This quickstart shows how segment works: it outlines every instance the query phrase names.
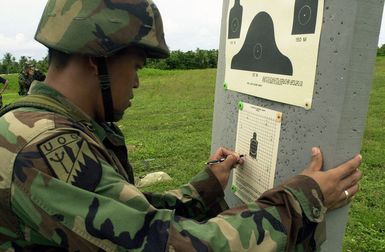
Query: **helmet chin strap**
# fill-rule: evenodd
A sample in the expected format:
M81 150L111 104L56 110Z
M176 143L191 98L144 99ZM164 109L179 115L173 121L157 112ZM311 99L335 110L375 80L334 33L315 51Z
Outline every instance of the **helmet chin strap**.
M102 95L104 110L104 121L108 122L112 122L114 120L113 115L114 108L113 107L113 103L111 91L110 79L109 76L106 62L106 58L96 58L98 70L98 73L100 88Z

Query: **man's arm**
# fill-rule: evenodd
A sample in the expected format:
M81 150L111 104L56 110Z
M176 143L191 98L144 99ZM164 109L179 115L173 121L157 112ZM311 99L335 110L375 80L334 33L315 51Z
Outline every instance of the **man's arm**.
M45 75L41 70L37 69L36 68L33 79L39 81L44 81L46 77Z
M263 203L255 202L225 212L204 222L199 222L178 216L171 210L154 208L134 186L125 182L108 163L100 161L103 176L95 191L88 191L72 185L70 181L62 181L34 168L32 163L40 163L38 156L30 152L23 152L17 156L15 171L14 190L12 198L13 208L19 219L29 229L30 244L35 244L34 238L71 251L78 250L82 251L94 247L109 251L124 250L167 251L172 247L177 251L238 251L243 249L247 251L285 251L288 246L316 249L320 244L314 235L319 222L323 221L324 212L319 198L322 198L317 184L305 176L299 177L295 183L280 187L274 192L267 193L263 198ZM312 215L307 216L303 209L318 209L317 219ZM299 201L293 191L306 196Z
M211 251L237 251L241 249L252 251L266 251L267 247L274 251L283 251L290 247L317 248L320 244L315 235L318 224L323 221L324 213L322 202L322 194L317 184L308 176L300 176L294 181L268 192L259 200L240 207L228 210L217 216L202 222L182 217L172 210L155 208L135 186L126 182L109 163L104 160L97 145L89 141L83 133L75 130L56 130L46 132L24 148L16 157L14 171L12 202L13 209L23 226L27 226L29 234L25 236L28 240L23 246L44 242L72 251L77 250L86 250L92 247L112 251L119 249L153 251L165 251L172 247L179 251ZM317 209L318 216L314 218L314 212L305 209ZM204 180L205 176L192 182L197 183Z
M224 193L221 185L216 177L208 167L193 178L190 183L182 186L179 189L168 191L164 193L159 193L143 192L147 199L153 206L157 208L174 210L176 215L187 218L190 218L198 221L202 221L214 217L221 212L228 209L228 206L224 199Z

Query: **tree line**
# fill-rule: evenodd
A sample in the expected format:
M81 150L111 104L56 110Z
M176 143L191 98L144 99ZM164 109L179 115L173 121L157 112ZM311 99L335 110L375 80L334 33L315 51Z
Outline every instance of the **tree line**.
M148 59L145 67L165 70L182 69L194 69L217 68L218 50L214 49L210 50L203 50L198 48L194 51L190 51L184 52L179 50L171 51L170 57L166 59ZM16 73L21 72L24 67L25 63L32 63L36 67L45 72L47 71L48 67L48 56L47 56L40 60L36 60L29 57L23 56L17 61L15 57L10 53L5 53L0 61L0 74ZM377 49L377 56L385 56L385 44Z
M180 69L195 69L216 68L217 66L218 50L207 50L197 49L194 51L190 51L184 52L179 50L175 51L171 51L170 57L166 59L148 59L145 67L165 70ZM40 60L36 60L31 58L32 57L21 56L18 61L11 53L5 53L0 61L0 74L18 73L22 71L26 63L32 64L36 67L44 72L46 72L48 68L48 56L47 56Z
M377 56L385 56L385 44L382 45L382 46L377 49Z
M0 61L0 74L4 74L17 73L21 72L26 64L28 63L32 64L36 67L44 72L46 72L48 68L48 60L47 56L41 60L37 60L30 58L32 57L21 56L19 60L17 61L15 57L10 53L5 53Z

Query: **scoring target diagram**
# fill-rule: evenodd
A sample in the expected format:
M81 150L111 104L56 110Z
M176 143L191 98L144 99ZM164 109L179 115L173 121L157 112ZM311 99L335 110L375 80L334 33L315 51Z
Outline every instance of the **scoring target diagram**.
M274 0L230 0L229 5L226 42L226 61L225 84L229 89L243 93L310 109L312 100L319 45L320 33L322 25L323 8L324 0L290 0L286 1Z
M269 14L265 12L259 12L254 18L249 27L247 35L240 52L233 57L231 63L231 68L235 69L279 74L290 75L293 73L292 66L290 59L281 53L278 48L275 40L273 20Z
M236 151L241 154L246 154L244 159L245 161L243 165L234 170L232 189L237 196L245 202L252 201L259 197L265 191L273 187L275 174L282 117L282 113L261 107L245 103L241 103L238 118L238 122L236 144Z

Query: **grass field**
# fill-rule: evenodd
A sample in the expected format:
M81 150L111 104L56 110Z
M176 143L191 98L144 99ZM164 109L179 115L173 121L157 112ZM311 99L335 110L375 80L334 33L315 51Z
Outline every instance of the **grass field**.
M173 188L188 181L191 177L202 169L209 156L211 140L211 131L214 97L214 90L216 73L215 69L181 71L161 71L149 69L144 69L141 73L141 84L139 89L135 91L135 97L132 108L127 111L123 119L119 124L127 138L131 161L138 176L151 172L161 170L166 172L174 179L170 182L158 184L144 189L150 191L160 191ZM385 251L385 197L381 194L385 192L385 108L383 104L385 97L385 57L377 59L366 129L362 147L363 163L361 168L364 173L360 191L352 204L344 245L343 251L347 252L370 251ZM9 79L11 83L10 88L4 96L5 103L12 101L17 95L17 80L15 75L4 76Z

